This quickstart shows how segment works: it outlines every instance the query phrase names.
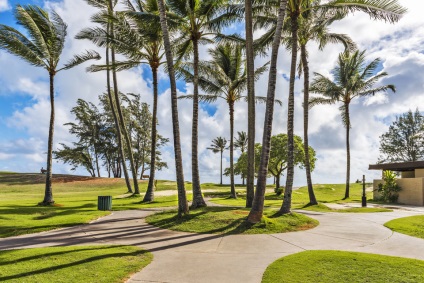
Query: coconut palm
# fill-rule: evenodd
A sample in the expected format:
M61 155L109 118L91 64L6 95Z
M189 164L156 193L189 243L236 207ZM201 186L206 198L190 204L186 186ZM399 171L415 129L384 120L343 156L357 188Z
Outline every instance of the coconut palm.
M29 5L25 6L17 5L15 12L15 17L19 25L23 27L28 35L28 37L19 31L9 26L0 24L0 49L3 49L10 53L19 57L34 66L43 68L49 73L50 89L50 103L51 109L49 127L48 147L47 154L47 168L44 200L40 203L46 205L50 205L54 203L51 184L52 180L52 158L54 127L55 114L54 93L54 79L56 74L60 71L70 69L80 64L92 59L100 59L99 54L93 51L87 51L85 54L76 56L62 67L58 68L60 57L64 47L65 40L67 33L67 26L60 16L54 10L50 14L38 6Z
M234 178L234 160L233 156L234 150L234 110L235 102L243 98L242 93L246 88L247 84L247 75L244 68L245 62L242 55L242 45L232 45L228 43L219 46L214 49L210 49L209 52L212 57L212 61L208 62L202 62L199 67L200 76L198 82L202 89L209 94L203 95L198 95L199 100L210 103L215 102L218 98L223 99L228 103L230 118L230 169L231 191L231 197L236 198ZM191 81L195 78L191 71L192 64L183 64L180 70L185 76L187 80ZM255 71L255 80L266 70L266 64ZM180 98L187 98L194 99L194 95L188 95L184 96L180 96ZM256 100L263 101L266 99L262 97L256 97Z
M341 106L339 107L343 124L346 129L346 139L347 165L345 198L349 198L350 168L350 130L351 126L350 117L350 104L352 100L358 97L363 97L390 90L395 92L395 86L390 84L377 87L373 86L382 78L388 75L386 72L381 72L376 75L376 71L380 65L380 58L375 59L370 63L366 65L365 56L365 51L356 51L353 54L347 51L340 54L338 58L338 65L332 70L334 81L316 72L309 90L322 96L310 98L309 107L320 104L334 104L340 102Z
M174 145L174 149L176 168L176 173L178 196L178 215L181 216L184 214L188 214L188 206L184 184L184 179L182 162L180 137L178 115L178 109L176 81L175 77L174 64L172 54L171 46L167 24L167 20L165 5L164 0L158 0L158 5L160 18L160 22L162 31L164 46L166 57L171 89L171 99L172 117L173 129Z
M167 0L167 6L169 9L169 14L172 15L172 21L178 24L179 37L176 38L174 42L177 58L177 65L184 59L188 59L192 54L193 62L193 85L194 89L193 94L192 136L192 181L193 197L192 208L206 206L201 192L198 161L198 111L199 95L198 77L199 55L199 45L214 42L210 37L220 32L221 27L227 23L223 20L227 17L220 12L226 0Z
M238 136L235 140L234 143L234 147L240 149L240 150L242 154L246 151L248 144L248 137L246 133L247 132L241 131L243 132L237 132ZM242 180L242 184L245 185L245 174L243 173L241 174ZM252 200L253 202L253 199Z
M121 127L120 117L118 114L117 104L115 100L115 90L112 91L111 83L111 71L116 73L116 69L111 68L111 55L112 51L110 46L112 25L110 19L113 15L113 11L117 3L117 0L84 0L90 5L100 9L100 13L92 17L92 21L99 24L102 27L91 28L87 28L81 31L77 34L76 39L86 39L90 40L99 46L106 48L105 53L106 67L101 70L106 70L107 94L117 134L117 142L125 179L126 185L129 193L133 193L127 167L122 134L122 130L126 127ZM88 71L100 71L91 67ZM114 83L117 80L116 75L112 78Z
M220 182L221 186L223 184L222 177L223 173L222 172L222 166L223 152L226 148L227 141L225 138L221 137L218 137L213 140L211 146L206 149L212 150L214 153L218 153L218 151L221 155L220 172Z
M268 80L268 85L266 106L263 135L261 156L258 174L257 183L253 204L247 219L249 223L256 223L260 222L263 214L265 190L266 190L266 182L268 171L268 164L270 156L270 148L272 129L272 125L274 109L275 94L277 71L277 61L285 15L287 2L286 0L280 0L279 3L278 15L274 37L272 44L271 56Z

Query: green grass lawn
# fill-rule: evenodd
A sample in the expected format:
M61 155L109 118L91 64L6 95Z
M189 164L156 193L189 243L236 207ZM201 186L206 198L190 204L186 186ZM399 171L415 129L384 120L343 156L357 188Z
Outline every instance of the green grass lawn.
M262 280L263 283L297 283L312 282L316 283L365 282L379 283L396 282L409 283L424 282L424 261L404 258L352 252L332 251L306 251L284 257L269 265L264 274Z
M23 282L28 283L51 282L65 282L70 283L91 282L102 283L123 282L127 279L134 273L139 271L151 262L153 257L150 253L136 247L130 246L75 246L71 247L54 247L4 251L0 251L0 282Z
M344 199L345 188L345 184L331 184L325 185L319 184L313 186L316 197L319 203L330 203L361 202L362 192L362 184L352 183L350 189L350 199ZM213 197L212 202L219 204L231 206L245 206L245 195L243 191L239 195L238 199L232 199L228 198L229 194L223 194L219 195L215 193L205 194ZM304 208L309 202L307 187L302 187L293 191L292 198L292 208L297 209ZM274 193L267 193L265 197L265 207L280 207L282 203L283 195L278 196ZM368 195L371 201L372 196L369 192ZM271 188L274 186L267 186Z
M261 222L254 225L250 225L245 221L249 211L248 209L243 209L223 207L208 207L191 211L188 215L178 218L175 211L168 211L151 215L146 218L147 223L163 228L173 230L197 233L237 234L252 234L279 233L302 230L310 229L318 225L318 221L301 214L294 213L277 217L274 210L269 210L265 211L264 216Z
M363 213L384 212L392 212L393 210L385 208L371 207L355 207L340 209L333 209L321 203L321 204L309 206L308 204L307 206L300 208L303 210L315 211L320 212L329 212L348 213Z
M0 237L7 237L50 230L58 228L83 224L110 213L109 211L97 211L97 195L113 195L112 210L121 210L171 206L177 206L177 195L156 197L153 203L141 203L143 196L120 198L126 192L125 181L121 179L80 177L73 179L68 176L60 175L56 178L62 181L53 183L53 194L56 206L45 207L36 205L44 198L44 181L45 175L39 174L24 174L0 173ZM172 189L176 190L174 181L158 181L159 191ZM146 191L147 181L140 182L142 192ZM191 185L187 184L187 192ZM191 200L191 193L187 197Z
M387 227L394 231L408 235L424 239L424 215L420 215L416 216L413 216L396 219L389 221L383 225Z

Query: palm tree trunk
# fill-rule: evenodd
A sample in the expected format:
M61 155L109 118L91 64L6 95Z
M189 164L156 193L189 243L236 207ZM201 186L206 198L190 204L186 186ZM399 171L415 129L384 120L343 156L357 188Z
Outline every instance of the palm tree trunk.
M230 120L230 177L231 189L231 193L230 197L236 199L237 197L235 189L234 178L234 156L233 158L234 147L234 102L230 102L229 104Z
M345 199L349 198L350 196L350 187L349 189L350 183L350 125L349 108L349 104L345 104L346 129L346 146L347 158L346 163L347 161L346 181Z
M223 163L222 165L223 155L223 150L220 151L221 157L220 172L220 185L224 184L223 183L223 179L222 175L223 177L222 171L222 167Z
M294 91L296 71L297 61L298 37L297 33L298 29L298 18L299 14L295 12L291 15L292 33L292 50L290 78L289 88L288 109L287 129L288 143L287 171L286 185L284 194L283 203L279 213L283 214L290 213L291 209L291 203L292 191L294 175Z
M152 129L151 138L151 155L150 172L148 185L146 193L144 197L143 202L152 202L154 199L154 195L155 185L154 187L156 156L156 148L157 132L156 128L157 122L157 115L158 93L158 84L157 67L152 67L154 96L153 105Z
M255 73L254 62L253 37L253 23L252 6L253 0L245 0L245 23L246 41L247 85L248 107L248 146L247 150L248 160L247 176L246 199L246 207L252 207L254 196L254 186L255 164L255 84L254 71Z
M201 190L199 173L198 156L198 103L199 105L198 96L198 67L199 61L198 44L197 40L193 40L193 51L194 55L193 70L194 75L193 78L194 93L193 94L193 110L192 133L192 181L193 199L191 207L193 209L206 206Z
M45 191L44 199L41 205L50 205L54 204L52 192L52 153L53 145L54 127L55 115L54 92L54 73L50 71L49 75L50 83L50 99L51 111L49 127L48 146L47 157L47 161Z
M107 73L107 92L112 114L114 121L117 133L117 134L119 153L121 155L122 165L124 169L124 175L126 184L128 191L128 193L133 193L133 192L129 178L125 160L125 155L122 142L122 136L119 122L115 107L116 103L113 98L111 88L110 71L108 68ZM106 49L106 64L109 68L110 62L110 58L109 60L110 53L110 49L108 46ZM107 32L110 33L110 28L108 23L107 28ZM116 178L119 174L113 174ZM116 173L118 173L118 170L116 170Z
M184 179L182 162L180 138L179 126L178 111L177 93L173 60L171 47L167 25L166 21L166 17L164 0L158 0L158 5L160 18L160 22L163 35L164 45L170 81L171 93L171 101L172 117L173 129L174 145L174 149L176 168L176 173L178 196L178 216L187 215L189 211L184 184Z
M281 40L282 29L286 10L287 0L280 0L280 4L275 34L273 40L269 74L268 81L268 86L266 108L265 114L262 147L261 157L258 174L256 190L252 207L247 220L251 223L257 223L261 220L263 213L265 192L266 188L266 182L268 170L268 164L270 155L270 151L274 106L276 82L277 70L277 64L278 52Z
M304 118L304 141L305 163L305 167L307 183L309 198L309 204L314 205L318 204L315 196L312 184L311 176L310 157L309 152L308 129L309 107L309 64L307 58L307 52L305 44L301 44L301 58L303 67L304 77L304 100L303 104Z
M111 48L112 74L116 107L122 132L123 132L127 147L128 151L128 156L130 161L130 165L133 179L134 189L134 194L140 194L136 172L134 164L134 161L132 149L132 143L127 130L124 117L122 113L121 105L120 101L119 94L117 79L115 61L116 63L115 56L115 51L113 45ZM113 22L110 25L110 34L112 41L114 38L114 33ZM112 0L109 0L109 4L112 8Z

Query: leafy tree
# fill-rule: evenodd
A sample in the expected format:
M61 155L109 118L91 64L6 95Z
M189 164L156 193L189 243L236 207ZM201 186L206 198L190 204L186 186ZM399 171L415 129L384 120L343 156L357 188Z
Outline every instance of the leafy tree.
M387 132L380 136L380 155L379 162L404 162L422 160L424 156L424 137L423 133L424 127L424 118L417 108L414 114L411 110L396 118L396 121L394 121Z
M54 159L62 160L65 164L69 164L72 166L71 170L75 170L81 166L85 168L89 173L92 177L96 177L95 165L95 161L92 157L92 155L89 151L87 147L74 142L74 147L70 147L60 142L60 144L63 148L53 152Z
M211 146L207 148L215 153L217 153L219 152L221 156L220 176L220 183L222 186L223 181L222 180L222 166L223 152L226 148L227 141L225 138L221 137L218 137L213 140Z
M85 54L76 56L61 68L58 68L61 54L63 50L67 33L67 25L57 13L52 10L51 15L46 11L39 7L31 5L23 6L17 5L15 11L15 17L19 25L23 27L28 37L19 31L7 25L0 24L0 49L4 49L10 53L19 57L34 66L43 68L49 73L50 89L50 101L51 107L47 156L47 169L44 200L39 204L50 205L54 203L51 184L52 176L52 162L53 142L55 113L54 94L54 79L56 74L60 71L70 69L80 64L92 59L100 59L100 55L93 51L87 51Z
M246 133L247 132L241 131L243 132L237 132L238 136L235 140L234 143L234 147L240 149L240 150L242 154L246 151L248 144L248 137ZM242 184L245 185L245 179L247 175L247 173L248 172L239 174L233 173L236 175L241 175L242 179ZM234 169L235 171L235 168Z
M388 74L385 72L375 73L380 63L380 58L375 59L370 63L366 65L365 58L365 51L357 51L352 54L347 51L340 54L338 60L338 65L333 69L332 73L334 77L334 81L316 72L309 91L322 95L321 96L311 98L309 103L310 107L320 104L325 104L330 105L340 102L341 106L339 107L343 124L346 129L346 140L347 162L346 185L345 198L349 198L350 172L350 130L351 126L350 119L350 104L352 100L358 97L363 97L390 90L395 92L395 86L390 84L377 87L374 87L375 83Z
M280 134L271 137L271 145L270 158L269 162L268 171L271 175L275 177L276 181L276 189L280 189L280 178L283 172L287 169L288 165L288 138L287 134ZM306 163L306 155L304 150L304 146L301 137L294 135L294 162L296 166L304 167ZM308 152L309 162L312 170L314 169L316 157L315 156L315 152L312 147L308 147Z
M181 149L178 115L177 92L174 65L167 22L166 10L164 0L158 0L158 5L162 32L167 65L170 80L171 94L171 102L172 120L173 128L174 148L175 160L178 197L178 216L180 217L189 213L189 211L184 184L184 178L182 162Z

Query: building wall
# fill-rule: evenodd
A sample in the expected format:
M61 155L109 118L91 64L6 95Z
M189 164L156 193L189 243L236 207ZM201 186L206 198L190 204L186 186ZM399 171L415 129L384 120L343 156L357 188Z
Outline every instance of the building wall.
M424 178L408 178L404 179L397 179L396 182L402 189L399 193L398 203L403 204L420 206L424 206ZM378 186L379 183L383 183L383 180L374 180L373 185L373 199L376 200L381 197L381 194L377 192Z
M424 169L415 169L415 177L417 178L421 177L420 178L424 177Z

